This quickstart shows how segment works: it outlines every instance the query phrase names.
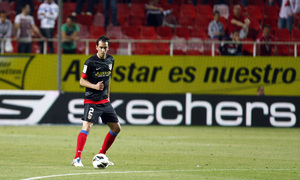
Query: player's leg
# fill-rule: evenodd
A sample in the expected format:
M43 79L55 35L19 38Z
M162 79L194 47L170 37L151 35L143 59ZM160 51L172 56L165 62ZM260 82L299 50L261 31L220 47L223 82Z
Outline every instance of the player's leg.
M107 123L110 129L110 130L107 134L105 138L102 146L99 152L99 153L106 154L107 150L108 150L115 140L115 139L119 133L121 129L121 127L119 123L113 123L109 122Z
M75 158L73 159L80 158L81 158L81 155L88 136L92 126L93 126L93 123L87 121L83 121L82 129L79 134L77 140L77 144Z
M101 114L102 112L97 110L97 108L93 105L89 104L85 104L84 107L84 114L82 128L77 138L77 142L76 151L75 157L72 163L74 166L83 166L81 162L81 155L85 145L87 138L92 127L94 122L96 121Z
M102 117L102 121L108 125L110 129L105 138L102 146L99 152L100 153L106 154L107 150L110 148L114 141L117 136L121 130L121 127L118 121L117 115L112 106L110 103L106 103L103 108L104 108L104 111L101 117Z
M83 121L82 129L78 135L77 140L76 152L75 157L72 162L72 166L73 165L77 167L82 167L83 165L81 161L81 155L84 147L91 128L93 124L93 123L87 121Z

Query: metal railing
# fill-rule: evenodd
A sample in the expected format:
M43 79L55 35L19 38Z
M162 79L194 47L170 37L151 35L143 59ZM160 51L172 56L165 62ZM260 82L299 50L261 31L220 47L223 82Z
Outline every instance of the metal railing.
M132 44L135 43L168 43L169 45L170 52L169 56L173 56L174 49L174 45L177 43L193 44L197 44L203 48L203 49L207 49L211 51L211 56L216 56L215 52L218 47L218 46L221 42L221 41L213 40L207 40L203 41L198 39L196 40L147 40L126 39L111 39L110 42L113 43L123 43L127 44L127 54L125 55L132 55L132 51L133 49ZM277 46L278 45L282 45L293 46L293 55L295 58L298 57L297 47L300 45L300 42L285 42L281 41L267 42L245 41L240 41L239 43L243 45L251 44L253 45L253 49L252 56L255 57L257 56L257 45L265 44ZM94 39L80 39L76 42L84 42L85 46L84 54L89 55L90 50L89 49L89 43L97 41ZM47 42L51 41L55 43L57 43L58 39L54 38L55 39L46 39L48 40L43 42L44 49L43 54L47 54ZM8 40L15 41L17 40L11 39L0 39L0 41L1 47L5 47L5 41ZM31 42L39 42L43 40L41 39L37 39L33 38ZM5 52L4 48L1 48L1 53L2 54L6 53ZM224 43L232 43L232 41L222 41ZM198 50L201 51L201 49ZM16 48L18 47L13 47Z

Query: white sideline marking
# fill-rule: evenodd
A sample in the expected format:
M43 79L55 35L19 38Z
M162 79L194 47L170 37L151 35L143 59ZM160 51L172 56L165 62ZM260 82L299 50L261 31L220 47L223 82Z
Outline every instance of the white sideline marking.
M54 175L42 176L36 177L32 177L24 179L21 180L32 180L49 178L67 176L84 175L103 174L118 174L137 173L149 173L168 172L188 172L197 171L201 172L214 171L299 171L300 169L201 169L197 170L162 170L154 171L156 170L150 171L124 171L106 172L98 172L80 173L64 174Z

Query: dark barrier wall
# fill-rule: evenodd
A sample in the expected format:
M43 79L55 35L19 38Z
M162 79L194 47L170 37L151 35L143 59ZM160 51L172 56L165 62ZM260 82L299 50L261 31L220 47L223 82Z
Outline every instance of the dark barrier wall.
M125 94L113 93L111 96L111 102L117 113L122 124L141 125L178 125L229 126L248 126L271 127L300 127L299 119L300 115L299 111L300 107L300 97L250 96L230 96L194 95L190 93L165 95L161 94ZM29 125L49 123L58 124L80 124L83 111L83 93L68 93L60 94L56 91L0 91L0 111L0 125ZM98 122L101 123L101 118Z

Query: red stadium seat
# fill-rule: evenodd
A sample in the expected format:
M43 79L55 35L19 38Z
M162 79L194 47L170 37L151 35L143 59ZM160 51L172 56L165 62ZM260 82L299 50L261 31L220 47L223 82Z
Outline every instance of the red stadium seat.
M137 26L131 26L127 27L124 27L123 30L123 34L125 38L130 38L128 39L132 38L135 39L139 39L140 35L139 34L139 27Z
M75 12L76 7L77 3L71 2L67 2L63 4L63 15L67 15L65 16L71 15L72 12Z
M262 21L263 17L261 7L256 5L250 5L248 6L247 7L247 11L250 19L251 18L257 19L261 21Z
M130 26L143 26L145 23L145 19L143 17L135 16L130 16L129 23Z
M109 38L114 39L121 39L123 37L122 28L119 26L108 26L107 29L106 33Z
M96 54L97 52L96 46L96 42L89 42L89 54Z
M203 27L208 28L208 26L210 22L210 20L198 14L196 17L195 21L195 25Z
M105 18L104 20L104 15L99 12L95 12L97 13L93 16L93 21L92 25L100 26L104 26Z
M222 17L226 17L224 18L228 19L228 17L230 13L229 14L229 9L228 5L224 4L215 4L213 7L213 11L219 10L218 11L220 12L220 16Z
M184 26L193 26L194 24L194 18L193 18L189 16L180 15L178 22L179 25Z
M82 15L80 14L76 16L76 22L86 26L89 27L92 25L93 20L93 16L87 15Z
M278 29L274 31L275 33L275 41L286 42L290 42L290 35L288 30L286 29ZM289 51L289 45L285 44L281 44L283 45L277 45L278 53L277 55L282 56L286 56L290 54ZM286 33L287 31L287 35Z
M176 55L185 55L185 53L187 49L187 45L185 39L183 38L174 37L173 40L174 40L173 45L173 54Z
M80 31L78 33L78 37L81 38L88 38L89 36L89 32L87 26L85 26L81 24L78 23L78 24ZM99 37L99 34L98 35Z
M140 38L143 39L151 39L155 40L156 39L156 35L155 28L151 26L142 26L140 30Z
M156 42L158 43L153 43L153 50L152 54L157 55L168 55L170 54L169 43L160 43Z
M198 4L197 7L197 14L201 14L202 16L209 17L212 19L212 13L213 15L212 9L210 5L206 5Z
M192 4L182 4L180 7L180 16L188 16L194 18L196 17L196 13L195 8Z
M153 49L153 47L152 43L136 43L135 50L134 49L133 54L140 55L150 55L152 53Z
M191 31L191 36L189 37L194 38L200 38L204 40L208 38L208 34L205 28L200 26L194 26L192 30Z
M157 39L171 40L173 36L173 33L171 28L169 27L163 26L159 26L161 27L157 27Z
M125 25L129 20L130 13L130 9L128 5L123 3L118 3L117 6L117 12L118 10L117 14L118 22L120 22L121 25ZM101 4L103 3L98 3Z
M0 11L4 11L8 14L6 15L9 15L11 11L10 3L8 2L3 1L5 2L0 2Z
M282 41L290 41L290 34L288 29L277 29L273 31L275 32L274 33L276 38L281 40Z
M279 13L277 9L272 6L264 6L263 11L263 15L266 19L266 17L269 18L278 19L279 15Z
M255 40L260 30L260 27L259 20L254 18L249 18L251 23L250 22L249 31L247 37L253 39L251 40Z
M110 42L109 46L109 50L108 53L111 54L116 54L117 51L119 47L119 43L117 42Z
M90 28L89 38L96 38L98 39L101 35L105 34L105 30L103 26L96 26L92 25Z
M180 37L187 39L185 40L188 40L190 36L190 30L186 27L177 27L179 28L175 28L174 32L174 36L181 38Z
M251 55L249 56L253 55L253 44L243 44L242 47L242 51L243 55ZM252 41L254 40L250 38L246 38L246 39L241 40L245 42L246 41Z
M188 43L187 46L187 50L186 54L189 55L199 55L203 52L204 48L203 42L202 39L198 38L190 38Z
M300 29L292 29L291 40L294 41L299 41L300 43Z
M130 12L130 16L133 17L139 17L144 19L145 17L145 6L144 4L136 3L132 3L131 5Z

